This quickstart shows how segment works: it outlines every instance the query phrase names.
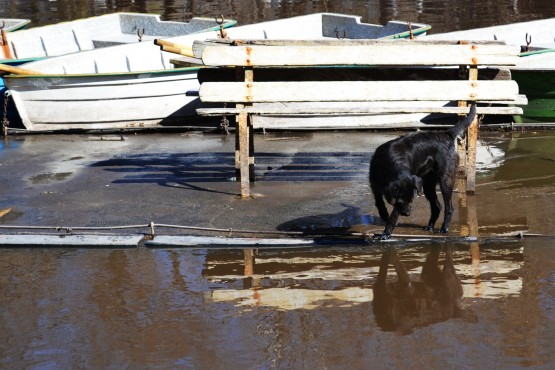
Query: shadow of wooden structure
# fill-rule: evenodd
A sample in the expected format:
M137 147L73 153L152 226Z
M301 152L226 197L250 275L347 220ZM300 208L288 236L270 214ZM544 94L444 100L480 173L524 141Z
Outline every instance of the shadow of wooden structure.
M526 104L526 98L518 94L518 84L510 79L510 72L504 68L515 65L521 49L496 42L469 42L400 40L394 41L350 40L299 41L285 40L216 40L197 43L194 48L196 55L201 58L203 64L219 70L234 69L235 81L214 78L202 83L199 91L200 99L206 103L225 103L223 108L197 108L197 114L204 116L236 115L236 167L243 197L250 197L250 182L254 181L254 146L252 116L257 115L289 115L304 117L319 115L353 116L362 115L419 113L464 114L468 112L467 102L474 101L481 103L476 111L480 114L522 115L522 109L511 105ZM467 144L461 147L461 167L466 173L468 192L475 192L475 167L478 123L476 119L469 129ZM325 72L345 68L365 68L377 71L375 80L357 80L357 74L340 81L327 79ZM297 72L297 80L258 81L256 77L259 73L278 76L284 69ZM458 72L454 78L433 79L430 74L440 74L449 68ZM397 79L381 80L380 74L386 75L393 68L398 72ZM311 68L320 70L319 79L307 78L305 72ZM458 102L458 106L446 105L446 102ZM345 103L360 103L359 108ZM278 103L279 107L265 104ZM479 79L483 74L488 79ZM232 103L236 107L226 107ZM423 74L429 77L417 77Z

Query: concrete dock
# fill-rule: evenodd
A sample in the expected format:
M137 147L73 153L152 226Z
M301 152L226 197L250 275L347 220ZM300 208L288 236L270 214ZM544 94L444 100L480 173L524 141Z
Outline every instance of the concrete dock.
M150 234L150 224L184 226L191 228L156 227L156 235L186 235L272 237L296 237L302 233L380 233L383 227L375 209L368 182L369 159L378 145L401 134L396 132L312 132L256 134L256 181L252 189L253 197L241 200L239 183L235 181L234 156L234 136L198 132L44 135L14 135L2 141L0 148L0 219L0 234L27 233L89 233L127 235ZM534 212L534 204L522 203L522 209L513 215L498 197L507 197L506 193L486 184L478 190L472 202L477 204L481 230L549 232L553 227L529 219L541 219L541 212ZM425 199L417 199L412 217L401 219L397 233L423 234L416 226L425 225L430 213ZM461 228L457 221L459 208L455 194L454 200L456 211L451 232L457 236ZM497 230L487 228L511 218L509 229ZM28 229L11 229L6 226L24 226ZM59 230L41 228L58 226Z

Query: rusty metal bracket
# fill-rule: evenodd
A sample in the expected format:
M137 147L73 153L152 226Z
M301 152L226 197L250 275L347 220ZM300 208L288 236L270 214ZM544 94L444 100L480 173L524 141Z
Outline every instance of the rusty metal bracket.
M409 20L408 24L409 38L410 40L414 40L415 37L412 29L412 24Z
M335 35L337 39L341 39L340 35L339 34L339 29L336 27L334 31L335 31ZM343 39L347 38L347 34L346 30L343 30L343 37L342 37Z
M526 52L529 52L530 50L530 45L532 41L532 36L527 33L526 33L525 37L526 45Z
M138 27L137 26L137 31L138 41L141 42L145 32L145 30L143 27L142 29Z
M225 20L223 14L221 14L221 19L220 19L217 17L215 17L215 19L216 23L220 26L219 37L223 39L227 38L227 34L224 29L223 24Z

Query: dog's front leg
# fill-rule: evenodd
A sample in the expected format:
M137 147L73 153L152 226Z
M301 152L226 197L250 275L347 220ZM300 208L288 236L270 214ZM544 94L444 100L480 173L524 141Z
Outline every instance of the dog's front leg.
M383 233L381 234L380 239L382 240L386 240L390 238L393 230L397 223L398 218L399 216L399 212L398 210L395 206L392 212L387 221L386 226Z
M375 200L375 204L378 210L380 217L384 223L387 223L389 219L389 214L384 201L383 199L383 195L380 193L375 192L374 196Z

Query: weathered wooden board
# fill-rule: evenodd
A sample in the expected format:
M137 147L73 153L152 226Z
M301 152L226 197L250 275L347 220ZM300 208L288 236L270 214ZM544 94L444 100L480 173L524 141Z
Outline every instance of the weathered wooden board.
M183 236L156 236L153 240L145 242L145 246L153 248L168 247L217 247L221 248L240 247L253 247L257 248L266 246L273 247L293 247L314 245L314 239L292 238L245 238L237 237Z
M200 108L196 110L198 114L204 116L213 116L237 114L241 113L256 114L262 114L278 116L289 115L324 115L343 114L356 115L398 113L430 113L453 114L463 114L468 113L468 108L456 107L413 107L409 106L387 107L335 107L331 108L315 107L308 105L305 107L296 107L292 108L284 107L280 108L274 107L256 107L256 106L245 108ZM515 115L522 114L522 108L516 107L477 107L477 114Z
M237 66L299 66L322 65L377 65L400 66L444 66L467 65L485 65L508 66L516 65L520 50L518 46L498 45L426 45L414 43L403 43L385 42L381 44L349 46L299 46L295 45L273 46L255 45L222 47L218 46L206 47L202 53L202 60L205 65L212 66L230 65Z
M287 39L227 39L216 39L198 40L194 41L192 49L196 58L201 58L203 52L206 47L215 46L227 47L228 46L243 46L252 45L275 46L365 46L380 45L386 43L395 42L396 44L407 43L426 45L456 45L466 42L478 45L507 45L504 42L491 40L470 40L466 39L462 40L430 40L418 39L414 40L402 39L391 40L365 39L305 39L301 40Z
M0 246L5 247L23 247L27 248L40 246L47 247L110 247L133 248L137 247L145 235L88 235L84 234L80 235L63 235L41 234L2 234L0 237Z
M514 81L472 81L463 80L459 81L332 81L316 82L312 81L290 82L208 82L201 84L199 94L202 102L284 102L367 101L401 101L470 100L491 101L495 100L514 101L518 96L518 84Z

